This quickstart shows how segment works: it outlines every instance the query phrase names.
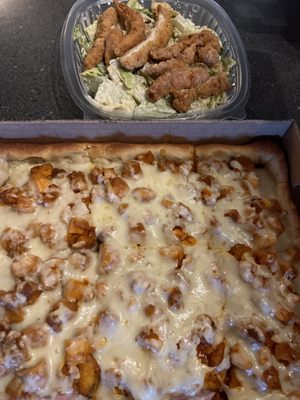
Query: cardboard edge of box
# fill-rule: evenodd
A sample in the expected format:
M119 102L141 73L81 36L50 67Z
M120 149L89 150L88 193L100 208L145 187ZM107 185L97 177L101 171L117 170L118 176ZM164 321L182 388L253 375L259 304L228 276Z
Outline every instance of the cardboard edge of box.
M146 121L137 121L50 121L46 121L0 122L0 143L9 142L45 143L94 141L103 142L110 142L114 141L132 143L189 143L193 144L208 143L223 143L242 144L257 140L270 139L278 142L283 148L287 156L290 172L290 179L293 197L296 203L300 209L300 131L296 122L292 120L282 121L265 121L257 120L235 121Z

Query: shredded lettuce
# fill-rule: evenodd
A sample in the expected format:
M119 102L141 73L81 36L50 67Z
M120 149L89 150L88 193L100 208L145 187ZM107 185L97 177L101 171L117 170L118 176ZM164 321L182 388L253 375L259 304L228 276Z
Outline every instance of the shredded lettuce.
M225 72L229 72L236 64L236 61L233 59L229 57L225 57L220 61L222 61L223 69Z
M199 99L193 102L191 106L191 110L196 111L206 111L210 109L214 109L219 106L225 104L227 97L226 93L223 93L219 95L212 96L206 99Z
M97 28L97 21L96 19L93 23L84 29L88 37L90 42L93 42L94 40Z
M131 116L135 108L136 104L133 98L128 94L120 83L115 82L111 81L108 77L104 77L102 82L99 86L95 97L95 101L97 102L101 109L111 112L116 110L127 116Z
M91 43L88 40L80 25L76 25L73 32L73 40L77 42L79 46L82 57L85 57L86 54L88 49L91 47Z
M199 26L197 26L188 18L183 17L179 12L174 19L173 17L172 20L174 34L174 37L178 37L185 36L191 34L192 34L201 30Z
M142 14L143 18L149 21L153 21L154 20L153 15L151 10L143 7L138 1L139 0L129 0L127 3L128 6Z

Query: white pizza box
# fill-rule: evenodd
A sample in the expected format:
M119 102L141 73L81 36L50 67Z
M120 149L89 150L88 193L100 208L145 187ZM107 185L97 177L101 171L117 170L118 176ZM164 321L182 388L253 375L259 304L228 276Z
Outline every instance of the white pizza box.
M222 143L243 144L256 140L269 139L279 143L286 153L290 170L290 179L293 197L300 210L300 131L295 121L291 120L285 121L263 121L259 120L233 121L152 121L148 122L128 121L65 121L37 121L15 122L0 122L0 148L3 142L51 143L55 142L86 141L109 142L115 141L131 143L190 143L194 144L209 143Z

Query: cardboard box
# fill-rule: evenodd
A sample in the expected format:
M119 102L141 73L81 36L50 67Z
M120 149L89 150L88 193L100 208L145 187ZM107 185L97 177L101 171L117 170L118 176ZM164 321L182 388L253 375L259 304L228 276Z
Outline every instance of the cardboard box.
M109 142L116 141L136 143L158 142L163 143L190 143L194 144L207 143L223 143L242 144L264 139L273 140L279 143L286 153L290 172L290 180L293 198L300 210L300 131L295 121L252 121L153 121L149 122L135 121L47 121L21 122L0 122L0 143L11 141L16 142L46 143L78 141L90 141Z

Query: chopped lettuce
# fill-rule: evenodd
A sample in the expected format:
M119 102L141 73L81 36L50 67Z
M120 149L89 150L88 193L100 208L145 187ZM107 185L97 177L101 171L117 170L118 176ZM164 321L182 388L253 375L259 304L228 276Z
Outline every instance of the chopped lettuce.
M227 97L226 93L223 93L219 95L212 96L206 99L199 99L193 102L191 106L191 110L194 111L206 111L210 109L214 109L219 106L225 104Z
M137 118L143 118L147 117L152 118L165 118L172 115L176 114L176 111L171 107L170 107L165 99L160 99L155 103L151 103L146 101L142 103L138 106L135 109L133 116Z
M124 89L138 104L144 101L145 99L147 87L148 87L147 82L143 77L132 73L123 69L119 68L115 65L110 65L107 69L110 77L113 82L120 84L122 84Z
M82 57L85 57L86 54L88 49L91 47L91 43L88 40L86 35L83 31L80 25L76 25L73 32L73 39L78 43Z
M149 21L153 21L154 20L153 15L151 10L143 7L138 1L139 0L129 0L127 3L127 5L136 11L140 12L142 14L143 18Z
M188 18L183 17L179 12L174 19L173 17L172 20L174 34L174 37L178 37L185 36L191 34L192 34L201 30L199 26L197 26Z
M117 65L118 64L110 64L107 68L108 73L110 78L113 82L120 83L122 82L121 76L120 69Z
M95 95L98 89L99 85L103 82L103 78L107 73L104 65L101 63L102 64L98 64L98 66L91 69L85 71L81 73L81 75L85 83L88 88L90 93L93 95Z
M133 73L131 79L130 77L130 82L128 82L128 76L127 79L127 84L131 85L131 88L127 88L131 90L128 90L128 91L137 103L140 104L145 101L146 101L146 94L148 86L146 79L139 75L134 75Z
M230 57L225 57L220 61L222 61L223 69L225 72L229 72L233 67L234 66L236 65L236 61Z
M93 23L84 29L88 37L90 42L93 42L94 40L97 28L97 21L96 19Z
M115 82L111 81L108 77L104 77L102 82L99 86L95 98L95 100L100 107L99 108L103 109L108 112L117 111L125 116L131 116L135 108L136 104L133 98L128 94L120 83Z

